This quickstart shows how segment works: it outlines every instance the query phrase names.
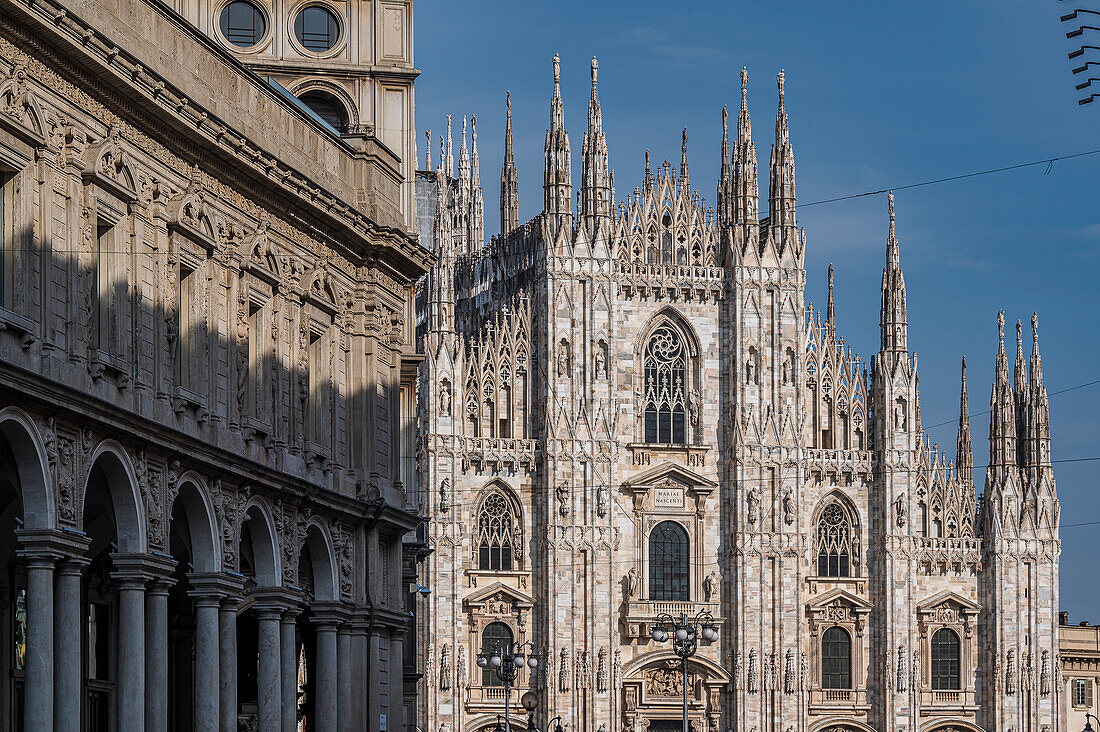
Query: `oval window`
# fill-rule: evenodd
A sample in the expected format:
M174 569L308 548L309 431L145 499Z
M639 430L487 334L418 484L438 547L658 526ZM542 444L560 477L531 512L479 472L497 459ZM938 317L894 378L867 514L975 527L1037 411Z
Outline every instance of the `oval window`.
M296 38L303 47L312 52L326 52L335 46L339 37L339 22L335 14L330 10L322 6L314 5L302 9L296 17L294 28Z
M239 0L230 3L224 7L221 13L219 22L221 34L230 44L242 48L252 47L259 43L266 31L266 21L260 8L251 2Z

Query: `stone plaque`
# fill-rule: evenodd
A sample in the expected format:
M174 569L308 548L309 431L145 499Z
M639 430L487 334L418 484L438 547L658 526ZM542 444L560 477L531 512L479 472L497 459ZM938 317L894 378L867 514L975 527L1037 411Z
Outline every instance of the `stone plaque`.
M653 500L653 504L654 508L682 508L684 505L684 489L677 487L659 487L654 489Z

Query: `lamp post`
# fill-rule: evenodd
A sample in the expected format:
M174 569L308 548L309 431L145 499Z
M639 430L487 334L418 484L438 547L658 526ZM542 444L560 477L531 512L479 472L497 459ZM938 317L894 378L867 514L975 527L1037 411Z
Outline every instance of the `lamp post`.
M544 731L540 731L536 725L535 720L535 712L539 703L539 696L533 691L528 691L523 694L520 700L522 705L529 715L528 722L528 732L551 732L551 726L552 724L555 732L563 732L561 720L561 716L559 715L549 720Z
M505 697L504 732L510 732L509 715L509 702L511 688L524 665L533 670L537 667L538 662L534 652L534 646L529 642L519 643L517 642L495 649L487 655L484 651L479 654L476 662L477 666L483 669L488 668L495 672L503 684L505 691ZM525 660L524 649L529 647L530 651Z
M1094 732L1089 720L1090 718L1097 721L1100 726L1100 719L1093 715L1085 712L1086 720L1086 725L1082 732Z
M719 634L710 611L702 610L694 618L690 618L685 614L681 614L679 620L666 613L658 614L655 625L650 635L655 642L662 643L672 638L674 653L681 659L682 671L683 706L683 732L689 732L688 681L688 659L695 655L700 639L707 643L717 641Z

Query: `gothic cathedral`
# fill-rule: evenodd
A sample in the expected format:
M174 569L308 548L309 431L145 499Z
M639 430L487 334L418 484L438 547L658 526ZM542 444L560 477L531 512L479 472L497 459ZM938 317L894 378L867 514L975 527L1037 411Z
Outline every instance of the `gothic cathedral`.
M688 711L694 732L956 731L1055 732L1058 728L1057 620L1059 507L1051 464L1047 400L1034 315L1029 359L1017 321L1015 371L1010 375L1002 315L991 406L989 463L983 496L976 497L964 359L957 450L952 462L922 431L916 358L907 340L907 302L892 194L881 284L880 349L864 362L838 334L831 293L824 311L805 303L805 232L797 226L794 166L781 72L768 182L768 216L760 216L757 156L746 105L746 72L732 150L723 109L722 163L715 211L690 186L686 131L680 166L647 164L641 184L616 208L593 60L577 213L556 56L540 214L520 223L510 104L501 185L501 235L486 243L475 118L468 149L465 119L456 176L449 121L433 168L430 148L415 184L421 239L438 259L420 286L419 336L426 360L419 389L421 507L428 520L427 599L419 623L423 732L479 732L496 728L506 708L505 690L493 669L479 668L476 657L513 642L531 643L540 665L522 671L508 695L511 726L527 728L518 695L531 689L539 695L538 725L559 716L568 732L652 732L680 729L685 682L671 645L650 638L657 618L711 612L720 635L689 660Z

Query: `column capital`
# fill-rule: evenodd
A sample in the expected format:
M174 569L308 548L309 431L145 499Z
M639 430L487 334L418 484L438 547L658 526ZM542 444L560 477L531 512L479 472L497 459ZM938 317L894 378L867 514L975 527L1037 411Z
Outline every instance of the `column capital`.
M125 584L138 583L144 584L153 581L163 582L168 580L176 564L175 560L167 555L148 553L129 553L115 552L110 555L115 571L109 575Z
M16 535L21 548L16 551L17 555L29 559L45 559L56 561L71 557L83 557L91 543L89 537L81 532L59 529L16 529Z
M253 600L252 607L262 614L268 614L273 613L280 616L289 612L298 613L303 599L302 592L284 587L257 587L252 589L251 594Z
M351 617L351 608L345 603L337 601L314 601L309 607L313 624L322 627L344 626Z
M228 601L239 602L243 586L243 577L222 572L191 572L186 575L191 588L188 592L189 596L196 599L208 599L219 605L223 602Z

